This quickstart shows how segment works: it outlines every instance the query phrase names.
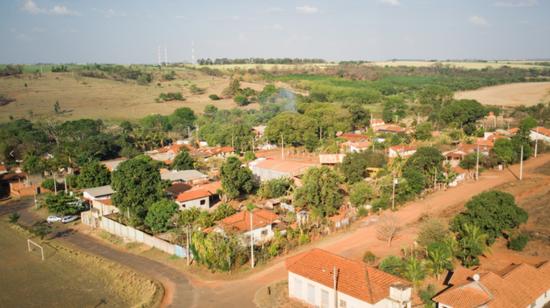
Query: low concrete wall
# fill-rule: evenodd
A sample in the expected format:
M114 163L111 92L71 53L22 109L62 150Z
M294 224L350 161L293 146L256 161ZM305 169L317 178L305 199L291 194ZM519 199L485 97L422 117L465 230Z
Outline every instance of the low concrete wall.
M100 218L100 227L104 230L110 233L124 238L131 241L143 243L144 244L158 249L171 255L175 255L181 257L186 257L187 255L186 249L178 245L172 244L163 240L150 235L129 226L124 225L108 218L104 216Z

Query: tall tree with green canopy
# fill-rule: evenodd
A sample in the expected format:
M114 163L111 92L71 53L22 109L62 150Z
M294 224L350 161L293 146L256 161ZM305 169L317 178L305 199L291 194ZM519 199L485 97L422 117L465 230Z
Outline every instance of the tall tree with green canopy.
M478 102L474 100L455 100L442 109L440 115L441 120L446 124L454 124L464 129L465 133L470 135L476 130L475 122L482 117L487 114L486 108Z
M144 221L146 225L150 228L153 233L158 233L167 231L171 224L171 220L176 212L177 212L178 206L175 202L166 199L162 199L152 204L149 208L146 216Z
M431 134L433 130L433 125L429 122L424 122L417 125L416 128L415 134L415 138L419 140L427 140L431 138Z
M370 126L370 117L371 115L369 110L364 108L361 104L357 103L345 104L344 107L348 110L351 115L351 122L353 129L363 129Z
M407 105L405 103L403 97L399 96L391 96L387 98L387 99L383 107L382 117L385 122L393 122L397 123L398 121L406 116Z
M83 188L89 188L102 186L111 184L111 174L109 170L102 164L98 161L92 161L81 166L80 173L77 178L77 183L78 187Z
M138 157L128 160L120 164L117 169L112 173L112 187L115 192L112 198L114 205L120 209L122 215L128 218L132 225L138 225L142 223L147 213L148 208L154 203L162 199L164 194L163 189L163 185L158 168L152 163L150 158L145 156L138 156Z
M487 191L479 194L473 197L466 205L466 210L455 217L451 224L451 230L463 235L465 231L465 225L472 225L478 227L482 233L487 234L487 243L492 244L496 239L505 233L511 231L527 221L528 215L526 211L516 205L513 194L500 191Z
M176 131L182 136L187 136L188 129L193 127L196 117L193 111L188 107L183 107L175 110L172 114L168 116L168 120L170 124L172 130Z
M323 217L329 216L335 214L341 206L342 200L342 195L339 188L340 182L338 174L333 170L324 166L317 168L312 168L308 169L302 179L303 185L295 191L294 198L294 204L300 207L307 207L315 210Z
M228 198L232 199L238 197L239 195L252 192L255 186L255 184L252 172L249 168L243 166L239 159L235 157L229 157L224 163L221 168L221 177L222 187L224 192Z
M174 170L187 170L194 169L194 164L195 162L187 150L181 150L178 154L174 159L171 165L171 169Z
M488 249L487 242L488 238L487 234L483 233L479 227L475 225L471 224L466 224L462 226L463 231L459 236L457 256L462 262L463 266L469 267L479 265L479 256L483 255Z
M352 184L362 180L368 175L367 170L368 167L373 167L378 168L383 167L386 163L385 155L379 152L365 151L364 152L354 153L350 153L346 155L341 165L340 164L340 169L344 175L348 183Z
M292 145L297 146L305 144L305 136L312 135L317 136L316 129L317 131L317 126L314 120L310 118L300 114L292 112L282 112L270 120L265 131L265 136L268 141L275 144L280 144L283 137L285 145Z
M502 163L506 165L511 163L516 159L517 155L515 152L513 142L509 139L504 138L500 138L495 141L494 146L492 150L494 152L500 163Z
M434 178L442 173L444 157L439 150L433 147L420 147L406 162L403 168L403 174L412 185L415 180L412 176L414 174L416 178L416 173L421 173L425 179L425 186L430 187L434 182ZM406 174L411 175L411 177L407 177Z

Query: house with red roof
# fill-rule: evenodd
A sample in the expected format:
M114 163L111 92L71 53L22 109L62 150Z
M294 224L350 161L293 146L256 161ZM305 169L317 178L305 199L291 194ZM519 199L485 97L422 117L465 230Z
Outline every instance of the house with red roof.
M192 208L198 208L202 210L209 210L219 199L219 191L221 188L221 181L195 186L183 192L178 194L176 198L176 202L179 206L180 210Z
M412 145L395 145L397 146L393 146L389 147L388 152L388 157L391 158L401 157L403 158L412 156L416 151L416 146Z
M302 176L306 171L308 169L319 165L317 164L298 161L266 158L259 158L249 163L249 167L255 176L261 181L283 178L293 178Z
M288 273L288 293L291 298L315 307L342 307L346 308L355 307L411 307L412 299L412 288L409 282L397 277L367 265L363 262L349 259L321 249L313 249L307 252L286 259L286 266Z
M533 141L537 140L547 142L545 143L550 143L550 129L540 126L532 129L531 128L530 135L530 139Z
M542 308L550 302L550 262L547 261L535 267L524 263L511 265L498 272L486 271L476 271L460 267L453 272L446 289L433 298L440 308L461 308L484 307L491 308L496 307L523 308L527 307L536 308Z
M263 243L272 239L274 235L274 231L278 228L283 230L284 226L277 214L269 210L257 208L251 211L242 211L218 221L217 225L212 228L212 230L223 234L232 233L237 233L243 235L243 244L249 245L250 237L253 236L255 244Z

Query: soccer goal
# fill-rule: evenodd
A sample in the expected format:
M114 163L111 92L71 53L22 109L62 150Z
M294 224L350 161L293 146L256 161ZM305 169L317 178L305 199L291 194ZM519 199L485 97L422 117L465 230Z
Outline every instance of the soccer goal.
M34 250L34 246L35 247L39 248L41 255L42 261L44 261L44 251L42 246L33 241L29 239L27 240L28 248L28 252L32 252Z

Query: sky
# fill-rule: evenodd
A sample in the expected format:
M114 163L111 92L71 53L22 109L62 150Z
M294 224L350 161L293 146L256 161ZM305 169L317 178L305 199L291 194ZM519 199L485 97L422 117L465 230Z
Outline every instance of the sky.
M550 0L327 0L323 1L213 0L187 1L179 0L90 0L86 1L50 0L1 0L0 5L0 63L157 63L159 46L163 59L165 49L169 62L191 61L193 46L195 58L233 58L264 57L321 58L332 61L345 60L434 59L550 59Z

